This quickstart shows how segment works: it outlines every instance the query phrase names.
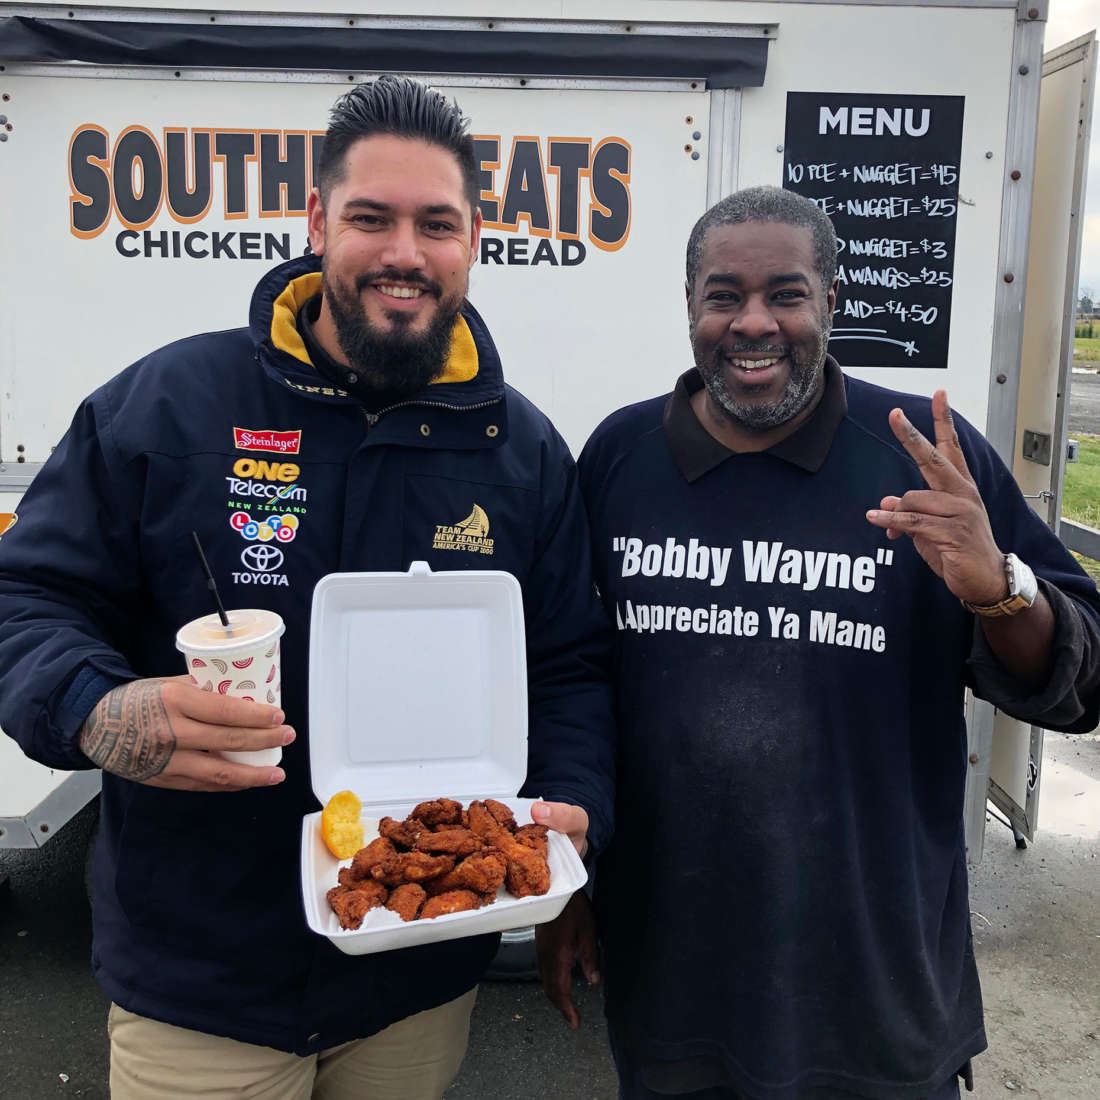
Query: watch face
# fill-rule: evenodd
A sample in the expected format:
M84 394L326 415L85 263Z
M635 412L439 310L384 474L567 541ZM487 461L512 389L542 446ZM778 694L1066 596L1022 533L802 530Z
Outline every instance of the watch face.
M1008 573L1010 590L1009 597L1013 604L1013 610L1021 610L1033 604L1038 592L1037 583L1033 571L1014 554L1007 554L1006 559L1006 566Z
M970 611L981 616L991 618L1014 615L1032 606L1038 594L1038 586L1033 571L1014 554L1005 554L1004 561L1009 590L1004 599L995 604L986 606L975 605L963 600L964 606Z

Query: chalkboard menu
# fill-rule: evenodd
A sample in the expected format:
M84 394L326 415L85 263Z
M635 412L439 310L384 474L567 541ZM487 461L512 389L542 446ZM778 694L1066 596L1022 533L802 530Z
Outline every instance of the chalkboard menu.
M952 292L964 97L949 96L882 95L788 92L782 186L812 199L833 220L838 240L838 291L830 351L843 366L946 368Z

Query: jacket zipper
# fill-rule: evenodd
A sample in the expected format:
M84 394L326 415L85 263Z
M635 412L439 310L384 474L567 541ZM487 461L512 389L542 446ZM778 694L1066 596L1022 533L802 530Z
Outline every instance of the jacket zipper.
M491 406L500 403L502 397L474 404L461 406L439 402L416 400L401 402L386 408L376 413L372 413L360 406L368 426L368 430L376 425L383 416L394 410L405 407L426 407L443 409L451 411L473 411Z

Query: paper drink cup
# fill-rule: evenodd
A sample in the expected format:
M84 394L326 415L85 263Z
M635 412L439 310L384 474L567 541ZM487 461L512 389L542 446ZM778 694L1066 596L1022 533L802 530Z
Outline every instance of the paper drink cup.
M195 619L181 628L176 635L176 646L184 655L191 683L203 690L276 706L281 706L280 638L286 628L279 614L263 609L240 609L226 612L230 627L224 627L217 613ZM220 755L229 760L255 766L274 765L280 763L282 752L280 745L267 749L247 751L223 751Z

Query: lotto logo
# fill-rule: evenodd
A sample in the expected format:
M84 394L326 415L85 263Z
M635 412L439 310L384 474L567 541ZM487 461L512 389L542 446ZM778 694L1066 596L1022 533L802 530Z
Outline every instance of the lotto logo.
M268 542L274 540L284 544L294 540L299 522L298 517L290 514L265 518L259 521L253 520L247 512L235 511L230 518L230 526L240 533L245 540L250 541Z

